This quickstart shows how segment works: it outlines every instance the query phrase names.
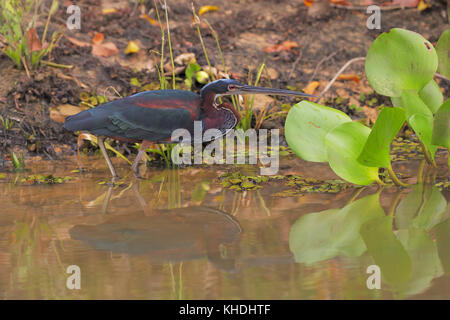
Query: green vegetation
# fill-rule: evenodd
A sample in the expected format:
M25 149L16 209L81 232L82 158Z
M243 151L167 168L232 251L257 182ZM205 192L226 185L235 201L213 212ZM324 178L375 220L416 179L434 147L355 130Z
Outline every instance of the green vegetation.
M394 108L383 107L372 129L352 120L345 114L332 108L306 101L301 102L290 109L286 122L285 129L286 140L295 153L305 160L317 162L328 162L335 173L347 181L361 185L366 185L376 182L383 184L379 177L379 169L383 168L387 170L392 181L397 185L406 186L393 172L391 164L390 145L405 123L414 131L422 146L425 157L432 166L436 166L434 159L438 146L449 148L450 135L449 130L450 116L448 100L443 103L443 95L433 79L438 66L438 56L433 46L419 34L403 29L393 29L388 33L384 33L377 38L369 49L366 60L366 74L370 84L377 93L391 97ZM440 40L440 50L448 52L450 48L444 40ZM442 65L449 62L446 60L440 59ZM447 37L445 32L442 37Z
M41 0L1 0L0 5L2 9L0 13L0 35L7 44L4 53L13 60L17 67L24 68L29 76L29 71L39 66L43 58L49 54L61 36L58 32L54 32L47 43L47 33L48 27L51 17L58 10L59 2L56 0L53 1L48 14L44 30L40 40L35 28L38 18L38 14L41 4Z

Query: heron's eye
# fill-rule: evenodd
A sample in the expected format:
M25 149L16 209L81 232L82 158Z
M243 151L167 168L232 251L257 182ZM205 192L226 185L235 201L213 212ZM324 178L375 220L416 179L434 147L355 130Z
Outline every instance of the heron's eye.
M229 91L231 91L235 89L235 85L229 85L228 88Z

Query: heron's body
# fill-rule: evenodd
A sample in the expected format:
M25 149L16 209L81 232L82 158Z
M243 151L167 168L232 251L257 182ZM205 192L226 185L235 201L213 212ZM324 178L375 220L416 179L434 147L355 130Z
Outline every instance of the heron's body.
M193 92L180 90L154 90L140 93L121 99L105 103L95 108L89 109L67 118L64 127L72 131L88 131L94 135L110 137L120 140L135 142L147 141L157 143L169 143L173 130L180 129L187 129L193 136L194 121L202 121L202 127L204 131L211 128L216 128L224 130L229 129L224 123L230 122L233 127L236 121L233 112L226 108L217 109L213 108L202 108L202 98Z
M310 96L304 93L286 90L248 86L237 81L229 79L222 79L210 83L202 88L199 95L190 91L176 90L161 90L147 91L109 102L66 118L64 126L69 131L87 131L99 137L99 145L113 176L118 177L107 154L104 144L104 136L131 142L142 142L141 148L132 166L134 173L138 175L138 164L150 143L169 143L178 141L171 141L172 132L178 129L187 129L194 137L194 121L201 121L203 132L209 129L219 129L223 135L236 126L239 120L239 114L229 102L218 103L216 98L220 96L244 94L264 94Z

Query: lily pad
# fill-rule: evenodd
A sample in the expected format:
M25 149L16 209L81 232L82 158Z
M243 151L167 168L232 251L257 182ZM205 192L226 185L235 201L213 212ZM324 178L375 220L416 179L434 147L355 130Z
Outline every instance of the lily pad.
M325 140L329 164L332 169L337 175L346 180L355 184L363 185L367 185L379 179L378 174L378 168L365 166L359 163L357 160L365 144L370 133L370 129L358 122L349 122L340 125L326 135Z
M412 90L419 91L431 80L437 70L438 62L438 58L433 45L419 34L408 30L398 28L394 28L388 33L381 34L372 44L367 53L365 67L367 77L371 86L377 93L392 97L399 97L403 90Z
M302 101L291 108L286 119L285 130L286 140L289 146L298 156L307 161L320 162L328 162L328 157L325 146L325 136L333 129L339 125L347 122L351 122L351 118L344 113L338 110L307 101Z

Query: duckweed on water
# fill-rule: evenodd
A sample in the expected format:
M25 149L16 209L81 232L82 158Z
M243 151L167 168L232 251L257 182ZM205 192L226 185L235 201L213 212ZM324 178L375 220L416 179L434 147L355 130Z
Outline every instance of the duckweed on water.
M287 177L286 186L293 187L299 192L305 193L312 193L316 192L321 193L337 193L348 188L352 186L352 185L343 181L338 179L334 180L320 180L312 178L306 178L295 175Z
M404 161L414 159L424 159L422 148L420 144L417 139L409 140L411 139L404 139L400 137L396 137L392 143L391 150L392 151L391 158L392 161Z
M61 177L56 177L50 174L51 175L43 175L37 174L39 175L31 175L21 179L22 184L23 183L30 184L60 184L65 182L71 180L71 176Z
M247 176L243 175L238 172L234 173L226 173L220 176L219 179L223 187L232 190L239 191L252 190L261 189L262 187L260 184L268 181L270 179L266 176Z
M450 190L450 181L441 181L443 182L438 182L433 185L438 188L440 192L441 191L446 190Z

